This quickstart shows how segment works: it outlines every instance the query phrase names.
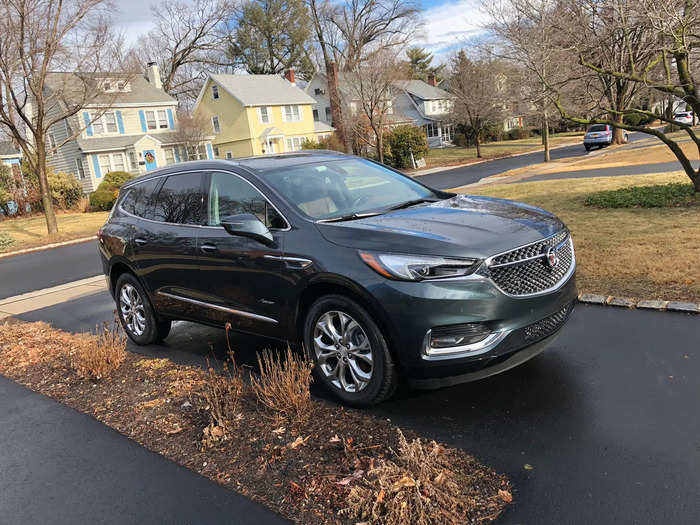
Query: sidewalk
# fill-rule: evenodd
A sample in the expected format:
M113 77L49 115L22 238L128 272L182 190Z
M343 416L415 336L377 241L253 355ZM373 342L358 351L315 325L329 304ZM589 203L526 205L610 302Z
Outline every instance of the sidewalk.
M90 417L82 414L0 376L0 500L0 522L4 525L36 523L69 524L106 524L195 523L280 524L288 522L261 505L224 488L146 449Z

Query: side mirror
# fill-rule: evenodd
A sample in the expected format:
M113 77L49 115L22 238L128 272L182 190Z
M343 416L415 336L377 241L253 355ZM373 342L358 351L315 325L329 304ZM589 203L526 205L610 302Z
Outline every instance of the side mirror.
M221 220L221 225L231 235L247 237L253 239L266 245L274 245L275 241L270 231L255 215L248 213L224 217Z

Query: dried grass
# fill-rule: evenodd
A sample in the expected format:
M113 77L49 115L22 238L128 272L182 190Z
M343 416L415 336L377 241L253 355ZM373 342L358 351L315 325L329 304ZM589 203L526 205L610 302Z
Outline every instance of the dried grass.
M251 377L251 387L257 399L258 403L273 413L275 418L283 419L291 422L304 420L309 414L311 410L310 385L312 381L312 364L307 357L294 354L289 346L282 357L268 349L258 355L259 377Z
M369 471L361 483L351 489L347 498L347 506L340 514L355 519L390 525L411 523L417 525L437 525L461 523L465 522L465 514L469 509L470 502L465 499L447 458L444 449L434 441L427 442L416 439L409 443L399 429L399 444L398 451L393 459L380 461L379 466Z
M126 358L126 337L119 322L115 319L111 325L106 322L96 329L96 336L83 339L83 344L79 344L71 358L71 365L80 377L88 379L99 380L107 376L119 368Z

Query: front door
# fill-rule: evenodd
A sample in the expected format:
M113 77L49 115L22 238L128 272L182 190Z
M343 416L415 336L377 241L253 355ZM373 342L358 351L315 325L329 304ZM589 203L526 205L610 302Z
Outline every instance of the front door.
M156 160L155 151L153 150L146 150L143 152L146 169L148 172L156 168L157 168L157 164Z
M241 176L228 172L212 172L208 183L207 216L207 226L200 229L198 241L198 253L200 260L201 283L199 287L206 295L205 301L212 304L213 308L209 309L210 321L222 324L230 322L234 329L280 338L287 330L284 312L289 309L288 301L295 283L290 274L289 264L283 258L283 247L286 222L257 189ZM219 224L224 217L251 212L267 225L274 237L275 244L271 246L249 238L230 234Z

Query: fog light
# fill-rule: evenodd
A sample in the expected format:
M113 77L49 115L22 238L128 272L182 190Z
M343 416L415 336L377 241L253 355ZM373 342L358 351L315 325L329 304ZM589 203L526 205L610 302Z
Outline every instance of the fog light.
M451 357L455 354L466 354L483 350L488 346L501 340L502 332L493 332L483 323L466 323L446 326L437 326L426 333L423 353L426 358Z

